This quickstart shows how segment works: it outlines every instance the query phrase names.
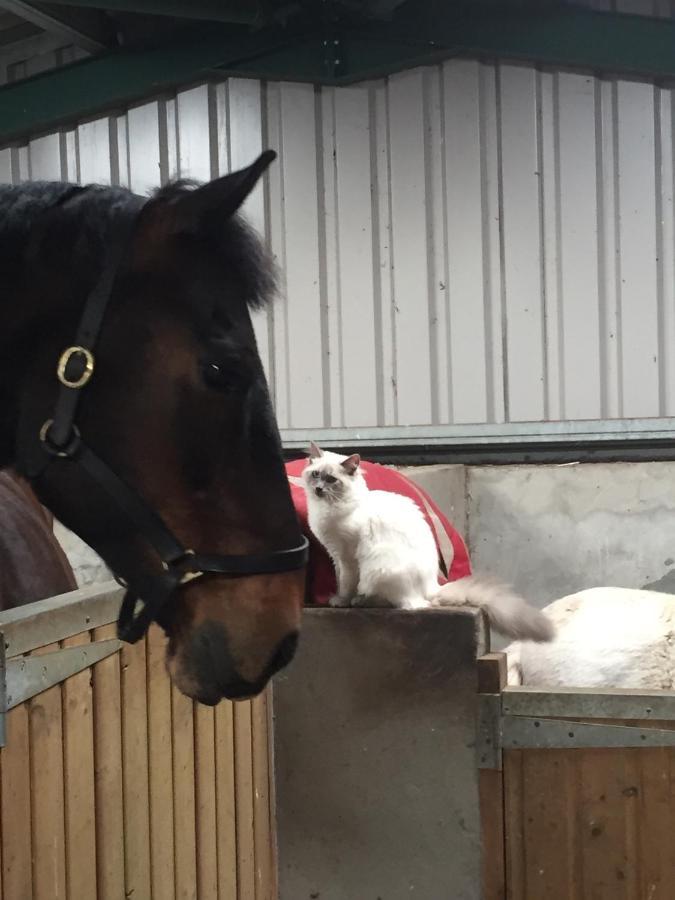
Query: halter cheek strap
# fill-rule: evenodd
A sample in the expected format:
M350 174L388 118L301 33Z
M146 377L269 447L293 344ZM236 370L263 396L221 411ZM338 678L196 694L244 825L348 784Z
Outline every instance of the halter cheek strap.
M60 384L53 415L44 422L36 436L32 430L28 435L20 426L17 458L25 475L32 481L38 480L48 468L63 465L74 466L83 471L95 482L114 508L116 516L125 522L127 532L139 538L155 552L162 564L162 572L122 571L117 579L127 588L118 619L119 638L133 644L144 635L152 621L157 621L168 601L181 586L206 574L238 577L294 571L305 567L308 559L308 540L302 535L301 543L291 548L250 555L201 554L185 547L173 534L156 511L103 460L83 440L75 422L82 390L87 387L95 373L96 363L94 352L120 268L126 255L137 220L133 217L115 221L101 275L87 298L74 343L62 352L57 363L56 375ZM139 599L143 607L136 612Z

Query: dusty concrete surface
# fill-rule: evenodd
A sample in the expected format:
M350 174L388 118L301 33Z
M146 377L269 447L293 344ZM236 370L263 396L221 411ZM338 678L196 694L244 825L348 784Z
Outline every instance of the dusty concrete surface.
M462 465L434 465L424 466L401 467L400 472L423 488L450 520L454 526L463 536L466 532L467 526L466 483L468 468Z
M54 533L66 553L74 572L79 587L91 584L111 581L112 575L99 556L76 535L56 520L54 520Z
M480 849L475 738L476 692L475 655L482 652L481 619L472 611L309 610L305 612L303 634L295 661L274 680L274 743L280 900L411 900L480 900Z
M550 465L546 466L472 467L468 470L468 541L474 569L490 572L510 582L538 607L573 591L600 585L641 588L646 586L675 593L675 462Z

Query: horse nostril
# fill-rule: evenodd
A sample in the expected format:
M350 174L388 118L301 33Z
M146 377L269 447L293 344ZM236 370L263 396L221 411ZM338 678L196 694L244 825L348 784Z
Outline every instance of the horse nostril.
M271 661L269 667L268 671L269 677L290 663L295 654L298 642L298 632L293 632L282 640Z

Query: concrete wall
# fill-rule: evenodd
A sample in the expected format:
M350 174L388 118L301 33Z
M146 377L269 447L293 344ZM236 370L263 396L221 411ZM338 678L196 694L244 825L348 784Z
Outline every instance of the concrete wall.
M381 610L313 610L307 610L300 646L294 663L274 680L274 743L280 900L410 900L479 900L481 895L477 772L475 762L476 673L475 657L483 652L481 620L475 611L434 610L420 616Z
M54 532L69 559L79 586L82 587L90 584L107 582L111 580L112 576L109 570L97 554L76 535L67 529L55 519L54 526Z
M492 466L477 467L445 466L403 469L430 493L466 537L475 571L490 573L510 582L534 604L540 607L567 593L597 585L649 588L675 592L675 463L669 462L593 464Z
M539 607L566 593L598 585L656 589L675 592L675 462L584 464L575 465L488 467L467 470L468 540L475 569L488 569L511 583Z

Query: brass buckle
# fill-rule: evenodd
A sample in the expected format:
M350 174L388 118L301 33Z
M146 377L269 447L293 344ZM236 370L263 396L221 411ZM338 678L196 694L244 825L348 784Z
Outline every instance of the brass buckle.
M57 375L60 382L65 386L74 389L79 389L86 385L90 379L94 369L94 356L87 348L75 345L64 350L59 359L57 369ZM73 381L69 380L66 375L66 368L71 359L77 354L82 354L85 359L85 367L79 378Z

